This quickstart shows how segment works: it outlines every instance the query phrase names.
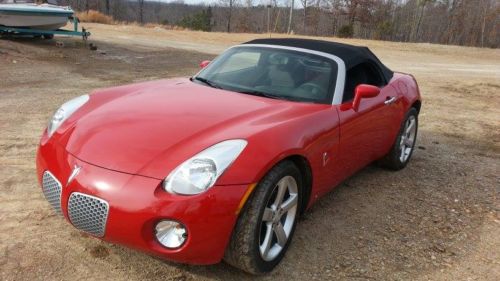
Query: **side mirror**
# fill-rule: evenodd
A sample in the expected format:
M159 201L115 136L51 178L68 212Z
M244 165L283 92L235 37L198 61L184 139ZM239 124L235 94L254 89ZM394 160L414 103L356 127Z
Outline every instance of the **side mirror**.
M199 64L200 68L204 68L209 64L210 64L211 61L209 60L205 60L203 61Z
M380 92L380 88L379 88L375 86L364 84L360 84L362 85L358 85L355 89L355 94L354 99L352 104L352 108L357 112L361 101L361 99L368 98L372 98L377 96Z

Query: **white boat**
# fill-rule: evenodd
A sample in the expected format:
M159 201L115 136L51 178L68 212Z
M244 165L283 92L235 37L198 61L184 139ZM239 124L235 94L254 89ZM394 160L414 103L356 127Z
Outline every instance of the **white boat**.
M74 11L70 7L66 7L49 4L36 4L35 1L7 0L0 0L0 26L3 26L17 28L24 28L44 30L56 30L66 25L69 18L73 15Z

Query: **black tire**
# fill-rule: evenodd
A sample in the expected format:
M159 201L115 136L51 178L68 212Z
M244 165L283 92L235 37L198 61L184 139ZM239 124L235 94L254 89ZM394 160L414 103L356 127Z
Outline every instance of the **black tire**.
M301 206L303 184L300 171L294 163L290 161L283 161L270 170L256 187L241 212L225 254L224 260L228 263L249 273L254 274L261 274L271 271L283 258L292 239L295 229ZM281 251L275 258L269 261L264 260L259 248L262 232L262 228L267 226L262 224L265 206L276 197L275 193L279 181L287 176L291 176L295 179L298 191L297 193L298 199L296 212L291 230L286 242ZM274 239L278 237L271 236ZM274 235L274 232L270 232Z
M388 154L387 154L378 162L382 167L387 168L393 170L400 170L404 168L410 160L413 153L417 137L418 131L418 111L412 107L406 114L403 122L402 122L400 130L392 147ZM407 158L402 162L401 157L402 150L400 146L402 137L405 135L405 127L408 120L413 117L415 121L415 131L414 140L411 146L411 149L409 153Z
M44 34L43 37L44 39L49 40L54 38L54 35L52 34Z

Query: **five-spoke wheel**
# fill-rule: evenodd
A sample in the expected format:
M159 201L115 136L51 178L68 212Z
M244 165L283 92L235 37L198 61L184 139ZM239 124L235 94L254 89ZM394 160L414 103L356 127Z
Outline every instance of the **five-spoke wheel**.
M225 261L250 273L257 274L271 271L282 259L291 241L301 206L302 176L300 171L292 161L282 161L269 171L259 183L245 205L239 218L224 257Z
M274 189L272 197L270 199L267 203L261 221L261 230L259 247L262 258L267 261L273 260L283 249L290 236L295 220L297 212L298 196L298 190L297 183L292 176L284 176L277 184Z
M406 121L405 122L405 126L400 139L400 161L405 163L408 159L413 149L416 136L416 130L417 132L416 123L416 118L414 115L410 115Z

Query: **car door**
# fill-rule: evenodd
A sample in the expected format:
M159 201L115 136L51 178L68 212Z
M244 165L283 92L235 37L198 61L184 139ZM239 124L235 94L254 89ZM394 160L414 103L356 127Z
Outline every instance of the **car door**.
M373 161L383 156L394 142L394 136L393 134L395 121L393 104L398 101L398 96L394 88L389 85L385 85L383 78L375 66L369 63L363 63L354 67L347 71L343 102L339 109L340 131L340 138L339 167L335 167L345 178ZM381 87L381 92L376 97L363 99L361 101L357 112L350 106L354 97L355 88L361 84L367 84Z

